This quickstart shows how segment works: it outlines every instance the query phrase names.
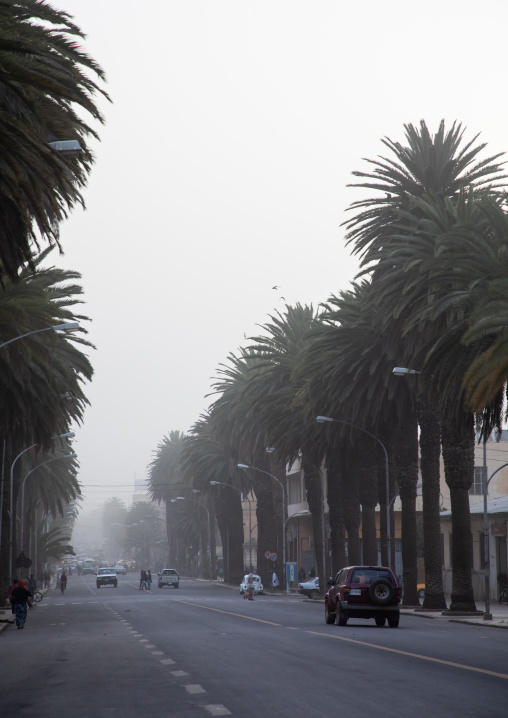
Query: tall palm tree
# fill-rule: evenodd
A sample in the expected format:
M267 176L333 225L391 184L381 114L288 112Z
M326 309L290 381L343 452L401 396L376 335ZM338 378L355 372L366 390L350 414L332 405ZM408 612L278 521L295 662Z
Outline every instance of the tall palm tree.
M377 301L385 307L386 317L391 318L393 335L400 337L404 330L405 311L415 311L407 295L403 296L404 307L396 309L379 299L385 291L393 294L394 280L398 267L392 263L393 247L404 234L406 257L411 262L411 254L422 242L420 235L412 230L422 214L418 201L433 194L441 202L454 204L464 188L468 188L477 196L498 191L505 183L503 164L498 162L500 154L484 159L479 158L486 145L476 143L477 137L464 144L464 130L457 122L447 131L442 121L435 136L430 133L424 121L418 129L411 125L405 125L407 145L403 145L385 138L384 143L392 153L391 157L369 161L374 171L354 173L361 181L353 186L376 191L373 197L355 202L349 207L356 215L346 221L347 240L361 256L365 271L372 272L374 285L380 290ZM451 609L467 607L473 609L471 574L464 564L455 564ZM441 327L435 325L431 328L427 325L427 334L415 330L411 338L416 351L429 343L431 330L438 336ZM467 495L468 483L472 480L471 468L467 465L460 490ZM469 524L468 512L462 512L463 500L461 506L461 534L467 533ZM439 586L439 576L433 575L429 583L434 587ZM425 301L432 302L434 297L427 292ZM456 420L460 424L463 418L459 412ZM452 460L453 453L447 453L447 461ZM406 362L412 359L411 354L405 354ZM469 428L464 430L470 436Z
M101 82L105 79L104 73L98 64L78 47L76 41L85 37L67 13L53 8L45 1L19 0L0 4L0 118L0 253L1 271L14 280L22 263L32 267L33 244L38 248L39 236L51 244L58 244L58 223L76 202L84 204L79 190L86 182L93 158L85 140L90 136L98 137L96 132L77 113L84 109L95 121L103 122L103 118L94 101L94 96L99 94L107 98L106 94L93 79L94 74ZM53 148L49 143L55 140L76 140L82 149L74 156L69 156Z

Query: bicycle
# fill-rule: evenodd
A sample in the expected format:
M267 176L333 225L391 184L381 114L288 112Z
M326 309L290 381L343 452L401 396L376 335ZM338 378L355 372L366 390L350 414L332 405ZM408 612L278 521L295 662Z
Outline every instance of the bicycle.
M42 600L42 594L40 591L36 590L33 594L32 599L33 602L38 603Z

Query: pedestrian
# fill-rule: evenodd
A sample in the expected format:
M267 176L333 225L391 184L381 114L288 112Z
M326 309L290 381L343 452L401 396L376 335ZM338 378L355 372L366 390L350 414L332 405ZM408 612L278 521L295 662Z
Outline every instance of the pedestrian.
M28 607L32 606L30 599L32 598L32 594L27 588L25 581L22 578L18 583L18 585L12 592L11 598L16 620L17 629L23 629L26 621Z
M150 569L149 568L146 575L147 579L146 577L147 586L148 590L152 590L151 589L152 578Z
M43 576L44 584L44 588L49 588L50 584L50 576L48 572L49 571L45 571Z
M14 578L11 583L8 587L7 592L7 598L9 601L11 605L11 610L14 615L15 612L12 599L12 592L17 588L18 584L18 579Z
M279 582L278 577L276 572L274 570L272 577L272 588L275 590L277 590L279 586Z
M147 575L145 570L141 570L140 577L140 581L139 590L143 590L143 588L146 588L147 584Z
M314 567L312 567L309 572L309 577L310 579L315 578L316 575Z
M27 582L27 588L33 596L35 592L37 587L35 578L34 578L33 574L30 574L30 577Z
M63 594L66 588L67 582L67 577L65 573L65 571L63 571L60 577L60 583L61 593Z
M301 566L298 576L298 580L302 583L306 581L305 580L306 575L303 566Z
M254 580L253 575L254 574L250 573L247 578L247 585L246 590L244 595L244 599L253 600L254 586Z

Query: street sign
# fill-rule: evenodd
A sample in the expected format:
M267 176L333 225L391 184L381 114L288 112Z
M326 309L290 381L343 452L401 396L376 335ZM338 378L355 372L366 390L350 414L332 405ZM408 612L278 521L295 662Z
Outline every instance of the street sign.
M264 556L266 559L270 559L271 555L271 552L270 551L266 551L264 555Z
M270 556L270 560L274 562L277 560L277 554L275 553L271 553Z

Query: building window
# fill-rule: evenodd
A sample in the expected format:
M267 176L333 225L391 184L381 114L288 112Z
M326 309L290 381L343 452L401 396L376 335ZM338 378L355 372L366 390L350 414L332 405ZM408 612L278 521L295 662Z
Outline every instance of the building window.
M484 482L485 474L485 466L474 466L474 478L473 483L469 491L469 495L482 495L483 493Z
M287 477L288 490L288 494L289 504L294 504L302 502L301 479L301 475L299 471L297 474L291 475Z

